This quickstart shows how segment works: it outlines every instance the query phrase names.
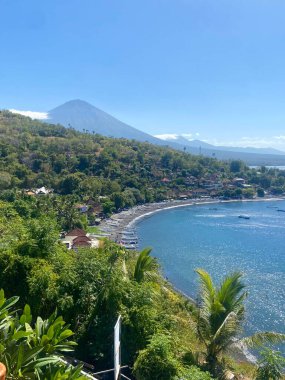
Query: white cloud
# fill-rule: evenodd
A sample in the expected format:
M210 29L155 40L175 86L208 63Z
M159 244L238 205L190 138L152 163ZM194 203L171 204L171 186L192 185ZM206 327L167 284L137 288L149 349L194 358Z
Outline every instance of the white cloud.
M44 112L25 111L22 110L10 109L9 111L13 113L20 114L24 116L30 117L30 118L34 119L43 120L48 119L48 113Z
M163 140L175 140L180 136L176 134L158 134L160 135L155 135L153 136Z
M158 138L159 138L163 140L176 140L181 136L186 139L190 141L198 138L201 135L197 132L195 133L183 133L179 135L180 134L159 134L154 136Z
M285 135L280 135L278 136L274 136L274 139L283 141L284 140L285 142Z

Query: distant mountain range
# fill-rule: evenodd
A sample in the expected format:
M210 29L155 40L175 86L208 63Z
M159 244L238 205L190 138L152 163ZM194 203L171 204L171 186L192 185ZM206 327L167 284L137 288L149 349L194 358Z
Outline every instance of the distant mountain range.
M223 160L234 159L240 159L244 161L249 165L285 165L285 153L271 148L264 149L258 148L244 148L216 146L209 144L199 140L189 140L182 136L176 136L176 138L164 140L150 135L126 124L105 112L82 100L71 100L55 108L48 112L48 121L52 123L58 123L68 127L72 127L80 131L87 131L91 133L97 133L109 137L133 139L138 141L151 143L156 145L167 146L194 154L199 154Z
M163 139L153 136L128 125L105 112L82 100L71 100L51 110L47 113L48 117L47 122L56 124L59 123L66 127L71 127L82 132L97 133L109 137L132 139L143 142L148 142L156 145L165 146L197 155L201 154L210 157L214 157L221 160L238 159L245 161L249 165L268 165L285 166L285 153L271 148L243 148L235 147L215 146L199 140L189 140L182 136L176 136L172 138Z
M285 155L285 152L283 151L272 148L266 148L244 147L221 146L212 145L200 140L194 139L196 140L190 140L186 139L183 135L172 135L156 135L156 137L164 140L165 141L169 141L177 143L183 145L203 149L224 151L233 152L249 153L262 154Z

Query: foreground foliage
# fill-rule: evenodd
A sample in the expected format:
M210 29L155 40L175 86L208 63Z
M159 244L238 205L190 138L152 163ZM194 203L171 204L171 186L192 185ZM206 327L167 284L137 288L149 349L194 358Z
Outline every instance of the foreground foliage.
M208 372L202 372L197 366L182 366L181 362L176 357L174 348L174 344L169 336L165 334L158 333L152 337L152 338L146 349L140 351L139 355L135 363L134 370L135 375L138 380L147 380L151 379L156 380L177 380L181 379L186 380L210 380L212 378Z
M256 380L278 380L282 378L282 373L284 373L285 363L285 359L278 351L274 351L266 348L261 352L261 357L258 363L258 368L257 373Z
M78 252L68 250L58 241L61 223L46 197L38 199L16 196L13 200L0 202L0 287L5 289L7 297L20 296L18 305L25 311L19 315L17 325L24 332L23 321L31 326L33 334L18 339L27 339L33 347L38 347L42 335L48 335L50 324L60 322L50 318L55 307L75 332L74 339L78 344L75 348L76 358L95 364L97 371L112 367L113 326L119 314L122 314L122 363L133 367L138 378L151 379L158 370L165 378L176 379L199 378L208 380L209 376L205 371L209 371L217 377L226 366L227 348L233 337L239 336L243 323L245 290L239 274L228 276L218 289L206 272L199 270L202 286L199 307L176 293L160 274L156 261L150 254L150 249L146 249L139 253L127 251L123 248L107 240L102 240L99 249L79 249ZM285 338L280 334L267 333L244 339L247 345L260 344ZM45 367L46 379L77 376L71 368L68 376L62 367L57 368L53 362L53 367ZM27 302L35 315L41 315L43 319L43 333L36 334L40 320L32 320ZM46 347L45 355L54 356L53 348L56 341L51 341ZM63 206L57 203L57 208L62 210ZM37 371L43 371L39 364Z
M7 369L7 377L15 379L67 379L85 379L80 374L80 368L67 368L65 364L60 361L59 355L63 353L72 351L76 343L68 339L74 334L65 323L61 317L57 317L55 313L45 320L37 316L36 322L32 324L32 317L30 307L26 305L21 315L14 305L18 302L19 298L14 296L8 299L5 298L4 291L0 289L0 362L4 363Z

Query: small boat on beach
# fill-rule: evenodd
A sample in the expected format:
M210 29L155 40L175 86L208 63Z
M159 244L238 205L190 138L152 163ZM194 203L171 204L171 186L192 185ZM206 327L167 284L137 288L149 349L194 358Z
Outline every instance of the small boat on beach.
M136 250L137 246L136 244L122 244L122 245L125 249Z
M135 235L135 231L133 230L125 230L124 232L123 230L123 235L133 235L131 236Z
M250 219L250 216L248 215L239 215L238 218L245 219Z
M135 237L122 237L121 242L123 244L137 244L138 242L138 238L134 236Z

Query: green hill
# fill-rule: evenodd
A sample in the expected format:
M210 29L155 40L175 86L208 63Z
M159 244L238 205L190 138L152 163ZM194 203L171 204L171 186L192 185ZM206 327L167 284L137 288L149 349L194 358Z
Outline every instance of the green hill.
M193 156L164 147L159 147L146 143L142 143L132 140L107 138L96 134L82 133L57 125L52 125L36 121L4 111L0 113L0 168L1 174L0 189L10 189L14 187L24 189L44 186L52 188L60 194L75 194L88 197L109 196L115 193L132 192L133 203L125 205L130 207L135 203L156 201L177 196L189 189L186 179L192 176L198 179L208 173L223 173L225 177L230 165L210 158ZM161 182L166 177L167 181ZM128 193L125 198L129 199Z

